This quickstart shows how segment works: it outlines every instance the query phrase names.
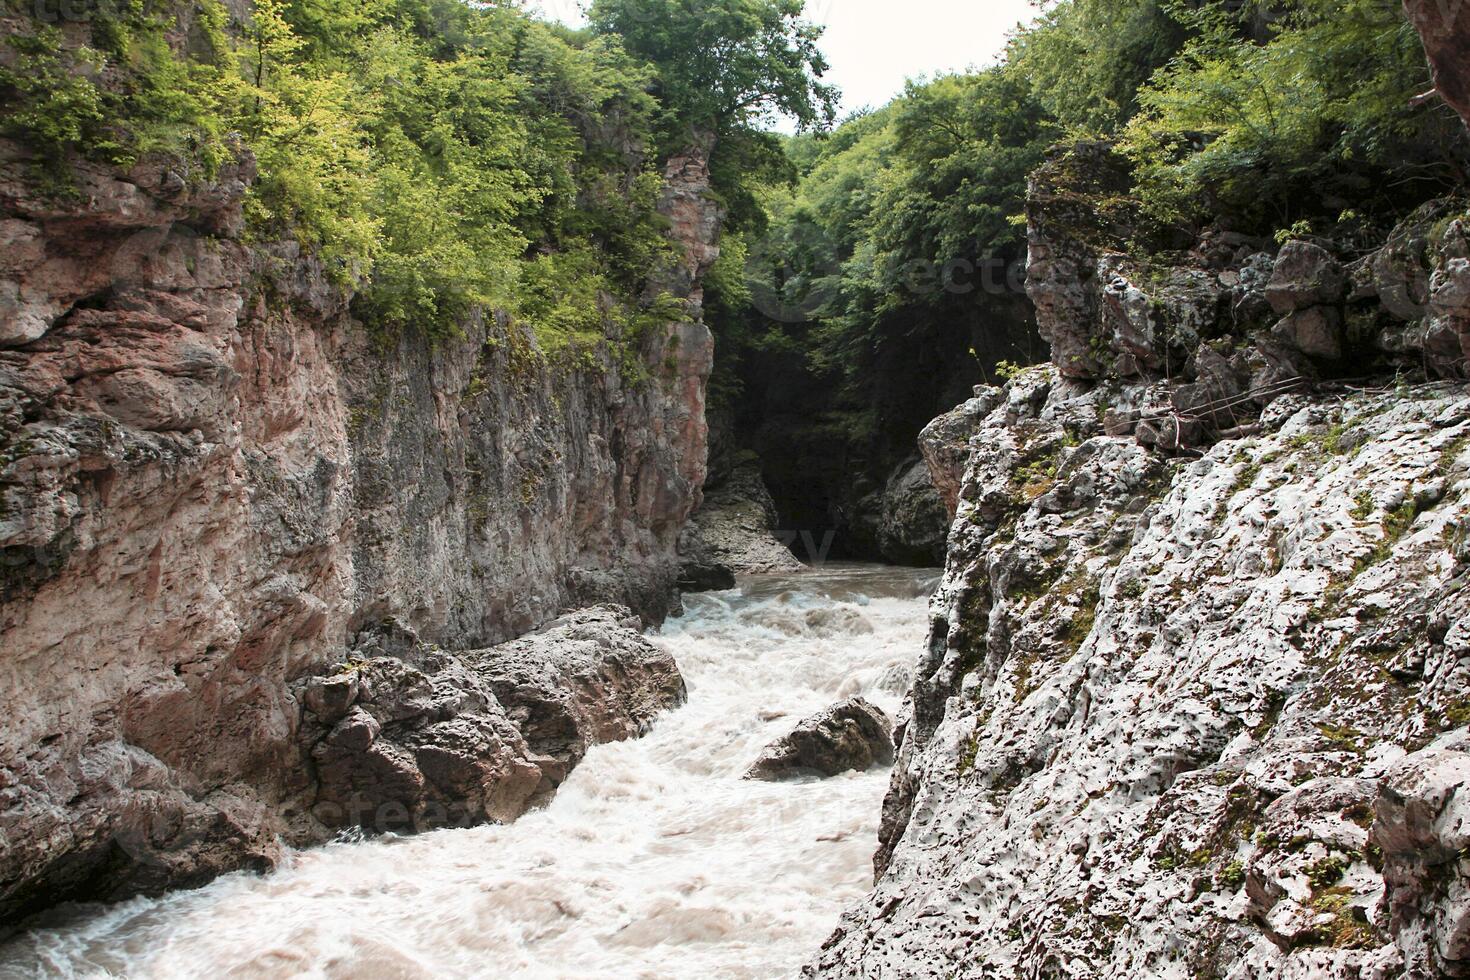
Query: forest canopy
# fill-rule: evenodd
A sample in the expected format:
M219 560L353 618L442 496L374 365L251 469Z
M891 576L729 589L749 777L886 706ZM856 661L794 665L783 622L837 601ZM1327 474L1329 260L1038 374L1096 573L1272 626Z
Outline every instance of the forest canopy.
M9 0L0 52L1 128L37 151L37 174L64 184L59 162L76 153L119 165L163 152L196 176L212 174L244 145L257 156L260 177L248 201L253 235L295 237L316 250L342 282L358 285L358 311L378 328L445 334L474 307L497 306L535 322L554 345L597 340L611 319L636 333L642 285L667 248L656 209L663 159L691 142L707 142L731 240L711 292L735 347L764 331L748 297L779 323L793 316L821 324L805 341L816 366L860 375L867 350L898 335L912 338L974 297L951 286L993 261L1015 262L1025 247L1021 215L1028 175L1060 139L1112 138L1135 166L1137 201L1159 227L1187 230L1217 220L1260 234L1305 223L1319 229L1391 215L1465 177L1463 141L1454 114L1438 104L1410 105L1430 85L1421 47L1397 4L1365 0L1071 0L1047 4L993 67L913 83L891 105L857 114L829 133L838 95L825 81L819 28L805 20L802 0L592 0L587 29L575 30L531 18L512 0L259 0L240 22L218 1L129 0L101 5L85 23L55 22ZM793 140L771 132L781 118L805 132ZM749 277L732 272L730 256L749 257Z
M611 2L597 4L590 30L574 30L534 19L509 0L472 4L449 0L257 0L244 21L233 20L219 0L200 0L183 7L161 0L101 4L83 23L51 23L12 0L0 49L0 130L34 150L37 178L66 194L65 161L75 154L123 167L148 154L165 154L194 177L209 177L244 147L256 157L260 175L246 203L253 236L292 236L318 252L341 282L357 286L357 310L375 329L447 335L477 306L517 311L552 346L598 342L606 332L636 332L659 304L641 296L647 278L668 248L657 211L662 158L699 133L712 130L728 144L719 153L720 190L733 200L749 200L746 174L787 175L779 141L758 129L777 112L816 126L830 119L835 95L819 82L818 30L800 20L800 0L707 0L670 4ZM681 9L687 11L678 36L655 38L647 26ZM703 66L693 87L685 73L692 63Z

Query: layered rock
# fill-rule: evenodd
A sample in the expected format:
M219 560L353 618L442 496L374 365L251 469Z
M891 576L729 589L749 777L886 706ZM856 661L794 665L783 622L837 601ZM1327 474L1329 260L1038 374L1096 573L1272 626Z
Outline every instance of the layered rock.
M0 320L0 660L12 719L0 735L0 919L69 895L112 896L201 880L228 868L269 863L278 844L315 839L295 811L311 769L294 682L341 660L352 634L393 617L427 641L462 650L510 639L574 607L612 600L655 622L676 603L677 536L698 499L704 472L703 397L712 341L698 314L698 279L714 254L718 207L704 195L708 171L697 151L672 164L666 202L688 247L671 284L690 297L691 319L652 333L629 360L603 353L576 369L549 365L526 327L488 316L464 323L463 338L435 346L411 334L385 345L350 318L347 295L292 243L248 246L241 241L241 200L253 174L247 159L209 183L148 161L126 174L79 164L76 196L58 200L31 192L28 159L11 143L0 150Z
M705 495L704 502L685 528L680 539L680 587L687 591L709 591L733 588L740 574L792 574L805 568L788 546L796 541L794 533L783 542L775 506L762 479L759 459L747 454L733 465L728 475Z
M809 972L823 976L1031 976L1065 963L1070 976L1427 976L1464 971L1465 870L1460 857L1459 797L1467 763L1470 578L1470 389L1448 384L1374 394L1342 390L1282 397L1266 408L1259 433L1220 442L1195 460L1170 459L1131 436L1107 435L1100 423L1112 394L1041 368L1011 383L976 431L930 638L904 718L873 897L848 917Z
M659 714L683 702L686 688L673 660L639 634L639 622L625 609L602 607L567 616L533 635L489 650L450 653L395 630L386 644L380 629L360 642L340 669L308 680L297 688L305 712L301 735L314 762L315 782L304 794L310 818L328 831L354 826L377 832L510 821L552 794L593 745L642 735Z
M860 697L854 697L831 707L820 713L799 723L793 731L768 747L749 770L748 778L776 781L811 776L828 777L851 771L863 771L878 765L890 765L893 761L892 723L883 711Z

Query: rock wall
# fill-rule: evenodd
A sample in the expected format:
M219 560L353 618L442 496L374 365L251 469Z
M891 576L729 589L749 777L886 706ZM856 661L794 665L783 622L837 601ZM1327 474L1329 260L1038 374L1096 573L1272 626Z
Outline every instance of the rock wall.
M1470 125L1470 12L1461 0L1404 0L1404 7L1423 40L1433 71L1437 93Z
M1333 977L1458 974L1469 966L1460 805L1470 790L1470 594L1463 585L1470 572L1470 389L1456 383L1369 394L1344 390L1283 397L1268 408L1258 435L1222 442L1197 459L1168 459L1129 436L1107 436L1097 420L1108 396L1041 368L988 397L995 405L975 432L944 582L932 608L933 631L907 711L894 781L885 809L877 891L848 917L809 972L818 976Z
M519 634L574 606L619 601L654 622L676 603L677 535L699 499L705 464L703 401L712 341L699 316L698 278L716 253L717 214L700 152L673 161L665 203L686 254L670 275L690 298L691 318L644 342L635 378L610 359L571 371L546 365L526 330L493 318L466 324L464 340L433 347L410 336L385 349L349 317L347 295L293 245L248 246L241 241L241 199L253 175L247 161L204 183L155 163L121 174L80 166L77 195L60 201L31 194L23 151L0 143L0 670L12 719L0 735L0 920L70 894L111 894L201 880L224 869L269 861L277 832L298 843L321 838L321 826L288 825L281 809L311 778L293 682L340 662L354 635L390 616L445 647L481 647ZM156 858L189 848L195 859Z
M932 628L902 718L870 898L850 914L805 972L822 977L1423 977L1470 974L1470 870L1461 851L1470 768L1470 395L1463 295L1470 286L1463 202L1435 201L1404 221L1375 252L1353 257L1312 241L1277 246L1216 232L1166 263L1141 261L1122 248L1131 215L1116 158L1101 144L1080 144L1037 174L1030 203L1031 293L1054 359L936 419L920 440L937 488L954 510L945 578L931 608Z

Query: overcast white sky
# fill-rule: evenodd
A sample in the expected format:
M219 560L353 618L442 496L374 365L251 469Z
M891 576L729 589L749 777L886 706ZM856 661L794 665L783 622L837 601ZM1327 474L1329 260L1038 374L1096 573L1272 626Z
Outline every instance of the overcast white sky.
M1019 22L1032 20L1037 10L1026 0L807 0L807 17L828 27L821 46L833 68L826 79L843 90L843 113L867 106L878 107L900 93L907 78L985 66L995 63L1006 42L1007 35ZM570 23L581 23L578 0L539 0L544 13Z

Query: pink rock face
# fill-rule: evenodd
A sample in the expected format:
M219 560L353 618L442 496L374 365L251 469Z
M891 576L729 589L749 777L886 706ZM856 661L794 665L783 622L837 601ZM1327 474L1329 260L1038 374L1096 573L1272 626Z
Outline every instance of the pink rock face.
M429 640L451 648L486 647L541 625L567 608L612 600L656 621L676 602L676 540L699 495L707 463L704 400L713 343L699 316L698 278L717 254L718 209L705 196L709 172L700 154L673 164L665 203L686 256L664 288L691 300L691 317L646 344L647 384L625 380L615 357L570 373L515 354L535 343L527 331L492 317L466 324L464 341L433 347L412 332L385 351L348 314L348 297L293 243L246 247L240 240L242 198L254 174L247 159L212 183L191 185L159 166L141 165L128 175L81 167L78 197L62 204L29 194L21 151L0 143L0 670L10 717L0 736L0 921L75 893L102 899L200 881L227 869L273 863L281 839L297 845L324 839L329 830L310 815L317 798L294 681L337 664L360 627L396 616ZM475 778L481 813L514 811L527 774L510 765L503 794Z
M1435 83L1441 97L1459 113L1470 127L1470 5L1460 0L1405 0L1404 7L1423 40L1434 74Z

